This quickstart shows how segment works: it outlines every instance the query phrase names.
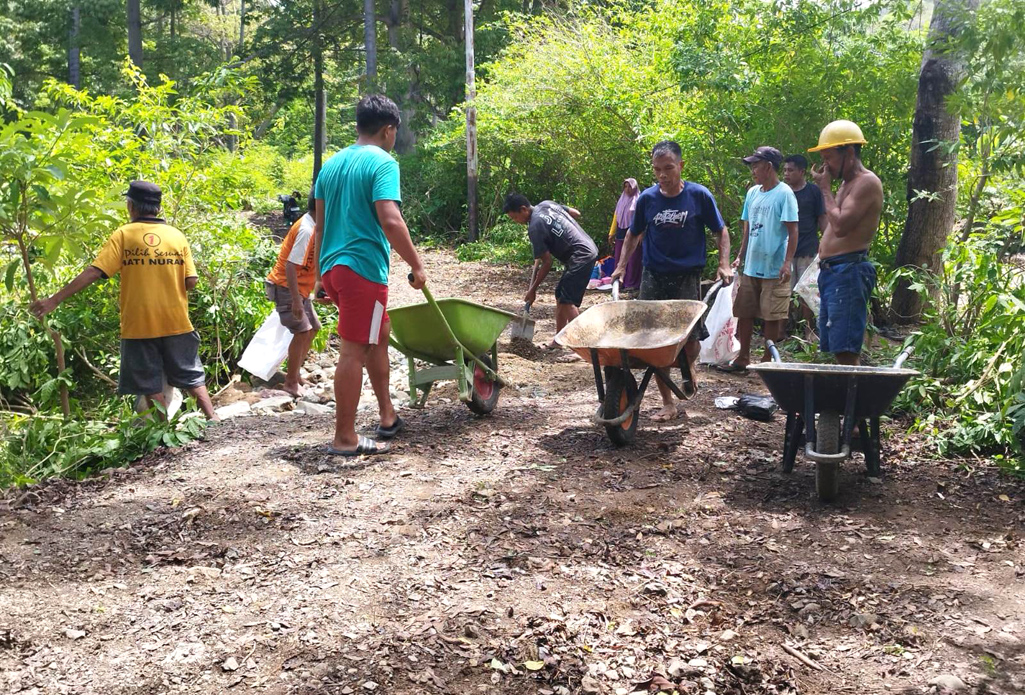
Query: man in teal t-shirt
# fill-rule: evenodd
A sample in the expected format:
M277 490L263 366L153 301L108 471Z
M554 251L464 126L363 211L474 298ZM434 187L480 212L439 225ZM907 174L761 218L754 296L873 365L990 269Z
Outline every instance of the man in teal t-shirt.
M378 401L381 419L376 430L378 439L392 439L404 426L390 399L388 345L390 325L386 311L391 248L411 266L413 288L422 289L427 278L400 211L399 165L388 153L393 149L400 118L396 104L382 95L367 95L356 106L357 143L331 157L318 174L315 188L316 210L315 255L319 260L318 275L324 290L339 310L338 331L341 341L334 383L336 406L335 437L327 452L335 455L352 456L387 452L388 448L355 433L355 417L361 393L364 365Z
M742 159L749 167L755 184L747 192L742 214L743 238L733 267L743 266L734 307L734 314L738 319L737 331L741 347L739 356L721 370L744 372L749 364L754 319L763 319L765 339L780 341L788 314L791 290L790 277L797 240L798 207L794 192L777 176L783 157L775 147L758 147L753 154ZM762 361L769 359L766 352Z

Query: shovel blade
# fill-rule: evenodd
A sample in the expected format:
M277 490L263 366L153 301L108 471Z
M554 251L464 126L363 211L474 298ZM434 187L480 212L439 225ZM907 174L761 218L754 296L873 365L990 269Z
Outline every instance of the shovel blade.
M512 323L512 328L511 337L514 339L520 339L532 341L534 335L535 321L524 314Z

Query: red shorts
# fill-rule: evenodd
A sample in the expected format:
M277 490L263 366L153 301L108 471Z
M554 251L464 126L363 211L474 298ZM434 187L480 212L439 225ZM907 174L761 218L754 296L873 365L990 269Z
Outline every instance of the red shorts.
M387 342L388 316L385 309L387 304L388 286L372 282L359 275L346 266L336 265L322 275L322 285L326 293L339 310L337 332L342 339L353 343L374 345Z

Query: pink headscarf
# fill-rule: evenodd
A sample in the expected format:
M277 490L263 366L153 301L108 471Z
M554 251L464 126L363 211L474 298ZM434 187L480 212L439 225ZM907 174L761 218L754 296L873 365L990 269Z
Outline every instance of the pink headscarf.
M637 199L639 195L639 189L636 179L628 178L623 181L630 187L622 193L618 201L615 209L616 223L618 228L630 228L635 212Z

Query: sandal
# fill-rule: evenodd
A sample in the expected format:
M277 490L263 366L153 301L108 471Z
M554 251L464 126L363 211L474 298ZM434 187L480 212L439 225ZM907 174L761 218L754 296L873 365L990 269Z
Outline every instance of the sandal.
M356 448L348 451L336 449L330 444L325 447L325 452L330 455L344 457L354 457L364 455L384 454L389 452L390 448L387 444L380 448L375 441L365 436L359 436Z
M376 435L379 439L388 440L392 439L396 435L405 428L405 421L400 417L396 415L396 420L391 426L386 428L379 424L376 429Z
M728 373L738 373L743 374L748 372L747 365L738 365L733 362L726 365L714 365L715 369L721 372Z

